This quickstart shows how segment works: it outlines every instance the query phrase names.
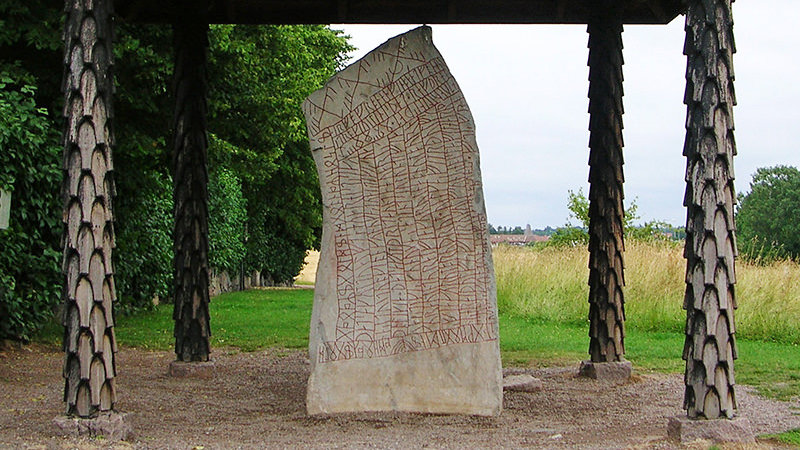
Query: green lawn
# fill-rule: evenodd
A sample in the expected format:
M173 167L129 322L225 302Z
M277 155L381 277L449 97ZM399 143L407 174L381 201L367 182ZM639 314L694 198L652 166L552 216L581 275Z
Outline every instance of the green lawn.
M235 347L245 351L253 351L269 347L298 348L307 348L313 292L311 289L269 289L227 293L213 298L210 304L212 347ZM162 350L171 349L174 343L173 332L172 305L160 305L156 310L117 319L116 334L118 341L121 345L145 349Z
M800 429L796 429L783 433L779 434L762 436L762 437L774 439L782 443L795 445L798 448L800 448Z
M210 305L212 333L212 348L230 347L251 351L272 347L303 349L307 346L313 293L312 289L269 289L229 293L214 297ZM587 358L588 339L586 326L536 320L508 313L500 313L500 342L504 366L520 366L577 365L578 361ZM739 358L736 363L737 382L754 386L764 395L785 400L800 395L800 348L797 344L739 340ZM685 367L681 357L683 346L683 333L630 330L626 339L627 357L639 372L654 372L681 373ZM172 305L161 305L156 310L117 318L116 333L119 345L150 350L170 350L173 345ZM51 326L44 331L38 340L58 343L61 327Z
M588 327L572 326L549 322L530 321L518 316L500 314L501 349L504 365L542 366L573 363L588 358ZM737 383L755 386L762 395L786 401L800 395L800 346L795 344L740 340L738 342L739 357L735 365ZM683 333L672 333L631 330L626 338L626 358L632 362L636 371L647 372L682 373L684 369L684 362L681 358L684 342Z

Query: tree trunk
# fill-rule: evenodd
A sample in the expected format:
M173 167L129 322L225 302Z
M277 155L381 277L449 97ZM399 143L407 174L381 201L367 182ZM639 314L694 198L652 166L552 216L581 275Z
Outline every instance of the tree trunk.
M113 136L112 14L114 3L110 0L96 0L92 2L66 2L65 45L65 73L63 83L66 122L63 159L65 175L62 191L64 201L63 270L65 274L62 321L65 328L63 347L65 354L64 372L65 384L64 398L69 416L89 417L115 408L115 358L116 346L112 303L116 300L112 263L112 250L115 245L112 208L114 189L112 156Z
M207 113L207 68L208 24L199 15L189 14L174 24L176 105L175 114L175 136L173 152L174 187L174 288L175 352L179 361L208 361L210 332L209 317L208 212L208 190L206 117Z
M684 308L687 312L686 337L683 357L686 361L684 406L690 418L733 418L736 407L733 362L736 357L734 330L734 310L736 306L734 291L736 249L734 215L733 157L736 153L733 131L733 110L734 103L732 54L735 50L732 29L731 0L691 0L687 11L685 52L688 62L686 76L687 84L684 102L687 106L686 136L684 150L687 160L685 205L687 210L685 257L687 262Z
M595 12L588 26L589 44L590 88L589 92L590 132L589 248L590 256L589 268L590 338L589 353L593 362L623 361L624 352L625 320L623 287L625 283L623 258L624 248L623 170L622 105L623 89L622 22L611 2L601 1L595 7Z

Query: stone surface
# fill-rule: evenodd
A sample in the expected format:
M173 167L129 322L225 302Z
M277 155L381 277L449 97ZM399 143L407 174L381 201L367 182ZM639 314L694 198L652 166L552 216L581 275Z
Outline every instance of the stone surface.
M172 361L169 366L169 375L178 378L198 378L209 379L214 376L215 366L213 361L195 362Z
M503 378L503 391L514 391L531 392L541 390L543 385L541 380L528 374L521 374L517 375L510 375Z
M602 362L582 361L579 370L579 376L585 377L601 381L626 381L630 379L632 371L632 365L630 361L612 362Z
M724 442L731 442L750 443L755 442L755 435L748 419L740 417L732 419L718 419L710 420L690 419L685 416L677 416L670 418L668 424L668 436L673 439L685 444L701 439L714 441L719 443Z
M64 434L79 437L102 437L110 441L133 440L133 432L129 422L131 421L128 413L121 413L112 411L101 413L96 417L92 418L82 418L66 416L59 416L54 419L54 423L59 430Z
M499 354L495 287L473 119L461 91L432 43L430 27L421 27L391 39L331 79L325 87L309 96L304 105L312 151L321 183L323 206L323 236L316 285L310 344L312 371L308 385L307 409L310 414L355 411L398 411L495 415L502 407L502 377Z

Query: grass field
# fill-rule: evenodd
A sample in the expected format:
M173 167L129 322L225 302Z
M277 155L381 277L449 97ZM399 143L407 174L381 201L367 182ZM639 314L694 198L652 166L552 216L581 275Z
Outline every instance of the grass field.
M501 246L494 250L494 256L499 305L502 310L538 320L577 325L585 322L588 312L588 252L583 248L538 248ZM625 256L626 302L627 328L631 330L669 332L683 332L686 315L682 308L685 285L684 279L685 261L682 256L682 247L672 242L643 243L634 241L627 244ZM738 281L736 288L738 307L736 314L737 336L748 339L779 342L800 345L800 265L789 260L764 266L738 262L736 270Z
M213 298L210 307L212 334L211 347L235 347L245 351L252 351L270 347L297 348L307 348L313 292L311 289L275 289L252 290L223 294ZM160 305L156 310L118 318L116 328L117 340L123 345L145 349L162 350L171 349L174 343L173 332L172 305Z
M307 346L313 291L308 289L269 289L224 294L213 299L211 304L212 328L212 348L233 347L246 351L275 347L303 349ZM587 326L583 325L533 319L505 311L500 312L501 349L504 365L527 366L577 365L580 360L586 359L588 345ZM785 343L739 340L740 357L736 365L738 382L755 386L764 394L774 398L787 399L800 395L800 346ZM639 372L683 372L682 358L683 333L638 330L629 332L626 342L628 358ZM170 305L162 305L154 311L118 318L116 329L118 342L124 346L153 350L170 350L173 346L171 309ZM58 338L51 335L50 342Z
M539 366L573 364L587 357L588 342L587 303L588 258L583 248L543 249L499 247L494 253L500 315L500 343L505 365ZM791 262L782 262L767 266L739 265L737 332L740 359L736 362L737 382L755 386L765 395L782 399L800 396L800 267ZM682 360L684 316L682 308L684 264L680 247L669 243L634 243L629 244L626 254L627 357L638 371L683 372ZM249 351L270 347L303 348L307 346L313 293L312 289L264 289L224 294L213 298L211 304L212 348L234 347ZM173 346L171 305L161 305L156 310L117 318L117 339L121 345L146 349L170 350ZM54 343L60 340L60 326L50 326L38 339Z
M796 448L800 448L800 429L795 429L782 434L762 436L765 438L772 438L780 442L796 446Z

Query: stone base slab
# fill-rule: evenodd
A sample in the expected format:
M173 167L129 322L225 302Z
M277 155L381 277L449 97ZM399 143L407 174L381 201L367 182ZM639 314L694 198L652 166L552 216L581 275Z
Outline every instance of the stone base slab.
M520 374L516 375L509 375L503 378L503 390L507 391L532 392L542 390L543 385L541 380L528 374Z
M631 378L632 369L632 365L630 361L612 362L602 362L582 361L579 370L579 376L594 379L600 381L614 381L618 382L627 381Z
M311 373L308 386L306 407L309 415L357 412L377 412L381 411L490 416L499 415L502 409L502 373L498 341L481 343L454 345L431 350L401 353L390 357L367 359L359 359L322 363L312 360Z
M215 365L213 361L199 362L194 362L172 361L169 366L169 375L178 378L197 378L208 379L213 378L215 371Z
M97 417L91 418L82 418L66 416L59 416L54 419L54 423L59 430L64 434L79 437L102 437L110 441L118 441L123 440L128 441L133 439L133 433L130 423L130 415L127 413L112 412L100 413Z
M685 416L676 416L669 419L668 426L668 436L682 444L690 443L699 440L709 440L719 443L724 442L755 443L755 435L748 419L740 417L732 419L715 419L713 420L691 419Z

